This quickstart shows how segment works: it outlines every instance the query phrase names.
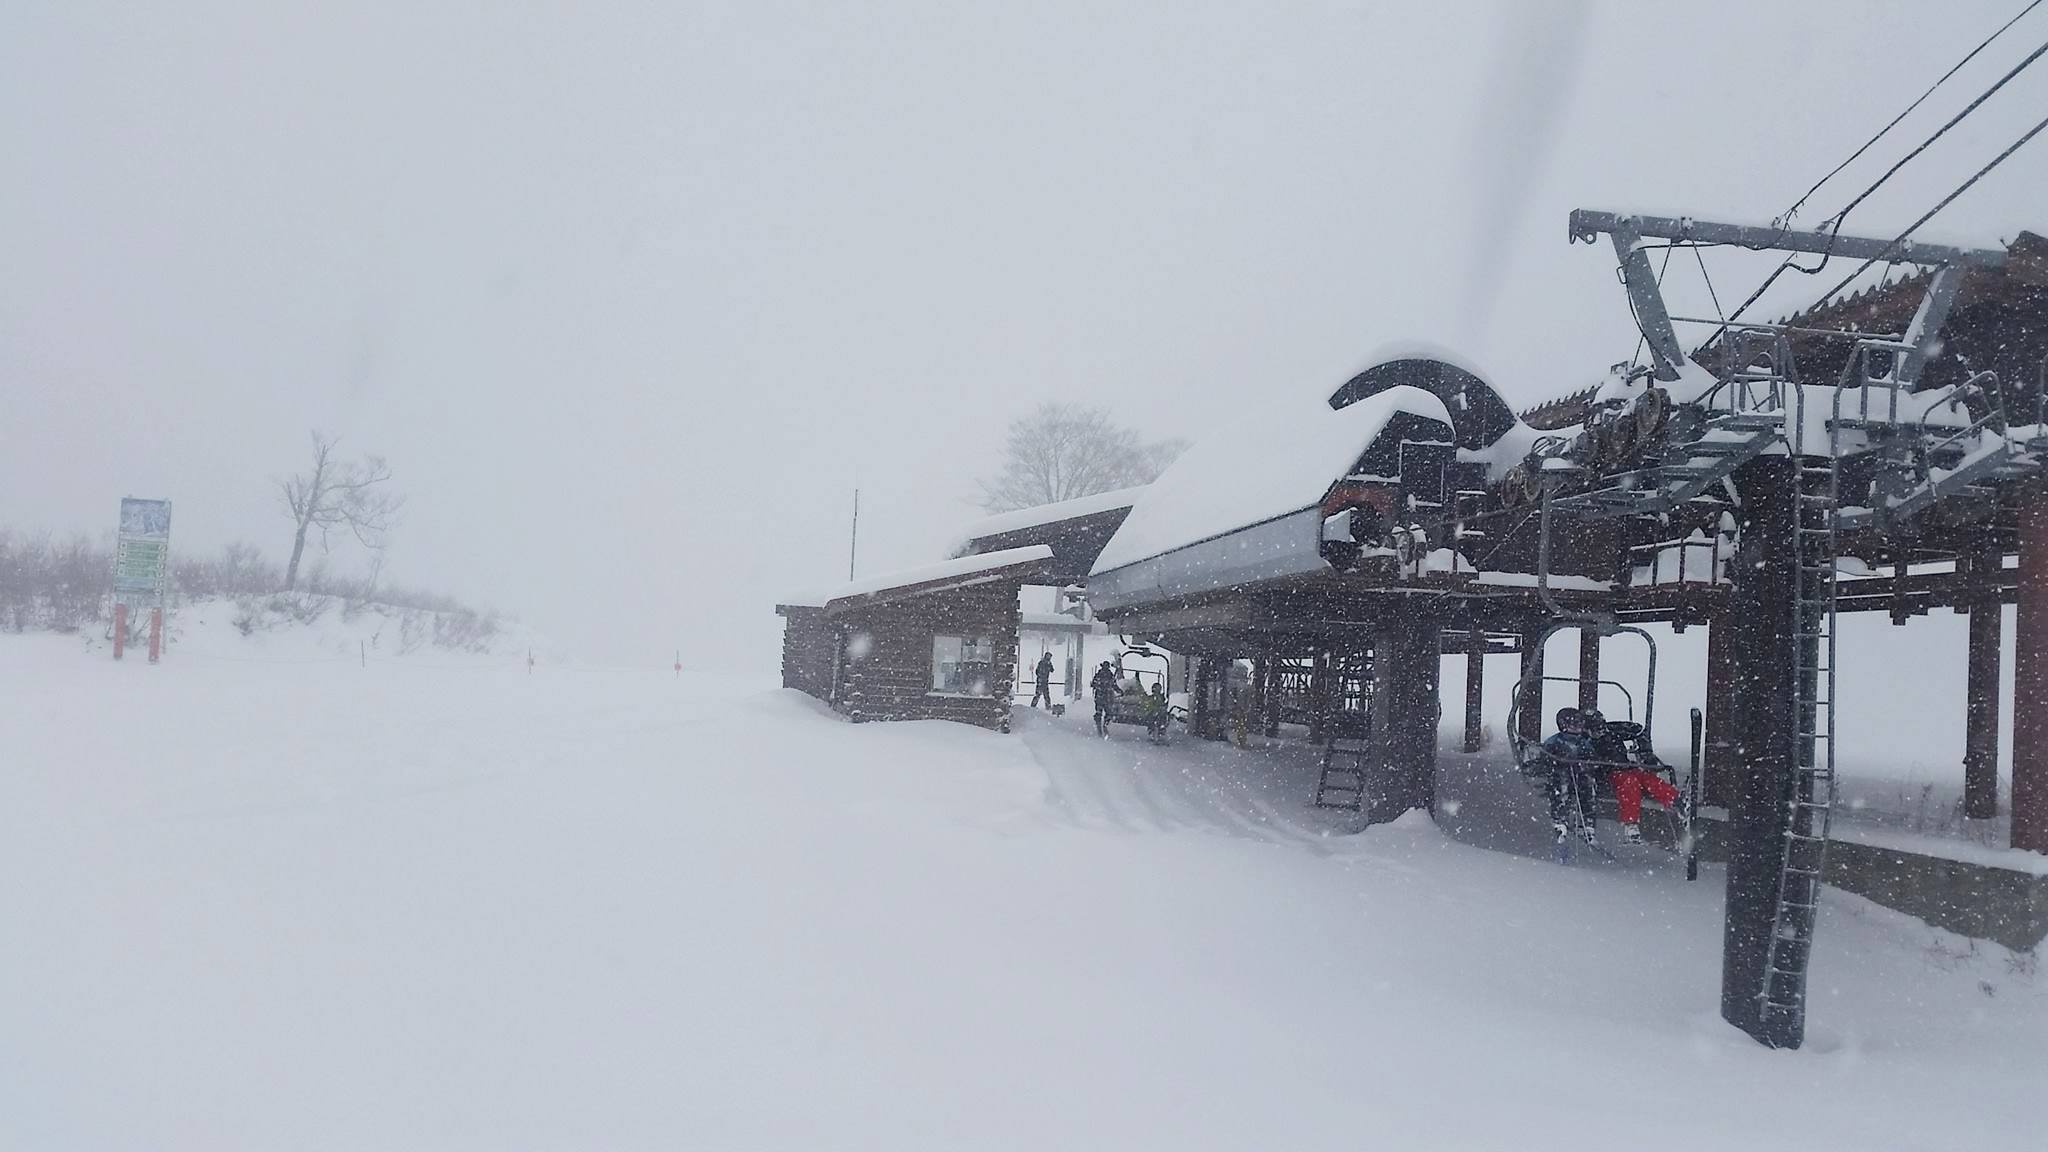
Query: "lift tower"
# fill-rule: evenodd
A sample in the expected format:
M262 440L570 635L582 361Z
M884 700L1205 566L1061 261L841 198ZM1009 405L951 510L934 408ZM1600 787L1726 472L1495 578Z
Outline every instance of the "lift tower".
M1783 229L1579 210L1569 216L1573 241L1610 237L1651 362L1637 406L1670 407L1669 432L1621 470L1558 461L1557 471L1580 478L1554 502L1559 511L1590 519L1655 518L1715 488L1738 494L1740 543L1725 624L1735 629L1741 759L1730 812L1722 1016L1769 1046L1796 1047L1803 1041L1808 969L1835 794L1836 561L1844 530L1886 531L1890 524L1961 486L1956 468L1928 464L1943 459L1941 442L1967 436L1975 483L2010 480L2041 470L2042 444L1981 445L1992 431L2009 437L2003 413L1988 413L1964 430L1929 429L1901 399L1915 392L1966 269L2001 264L2004 252ZM1855 344L1840 378L1828 385L1801 378L1782 326L1719 320L1715 336L1718 370L1711 373L1687 358L1649 259L1650 242L1827 255L1929 267L1925 296L1904 334L1841 333ZM1843 458L1860 456L1854 487L1845 487Z

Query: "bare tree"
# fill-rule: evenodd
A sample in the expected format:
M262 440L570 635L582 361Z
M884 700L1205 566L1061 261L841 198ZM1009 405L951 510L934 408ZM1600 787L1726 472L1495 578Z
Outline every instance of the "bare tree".
M1144 443L1135 430L1116 424L1103 409L1046 402L1030 415L1013 420L1008 429L1003 471L992 480L981 481L983 507L996 512L1061 501L1151 482L1187 447L1184 441L1173 439Z
M330 530L345 529L366 547L380 551L403 503L403 497L380 488L391 479L391 469L382 457L368 454L359 461L340 459L334 453L340 438L316 431L311 434L313 452L311 470L278 481L281 495L295 525L294 540L283 583L286 590L294 589L309 532L318 530L323 551L327 548Z

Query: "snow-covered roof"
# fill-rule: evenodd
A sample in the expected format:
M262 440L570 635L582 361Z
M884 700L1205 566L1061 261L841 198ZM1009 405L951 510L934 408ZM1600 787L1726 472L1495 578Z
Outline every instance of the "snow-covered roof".
M1136 486L992 515L971 523L962 534L963 541L971 541L1023 530L1070 519L1131 507L1144 490L1144 486Z
M1092 571L1100 574L1317 504L1335 481L1344 477L1394 416L1403 412L1450 424L1450 413L1436 396L1413 387L1397 386L1337 410L1329 408L1327 381L1323 386L1285 390L1261 398L1200 439L1142 492L1129 515L1098 558Z
M1050 560L1053 554L1050 546L1033 545L1024 547L962 557L894 571L856 580L836 587L781 599L778 603L785 606L822 608L842 600L952 579L964 579L1007 568Z
M1329 397L1332 406L1342 406L1394 386L1410 385L1428 392L1442 400L1451 416L1455 440L1463 451L1483 451L1517 428L1517 415L1489 381L1482 370L1450 350L1427 342L1411 340L1379 346L1368 361L1369 367L1348 380Z

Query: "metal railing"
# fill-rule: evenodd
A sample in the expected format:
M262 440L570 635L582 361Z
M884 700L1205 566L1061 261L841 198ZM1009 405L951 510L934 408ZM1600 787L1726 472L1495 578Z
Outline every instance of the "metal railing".
M1628 547L1630 581L1633 585L1633 574L1640 567L1649 567L1650 577L1644 587L1673 583L1681 585L1692 582L1712 584L1725 582L1724 573L1727 557L1723 552L1722 537L1717 536L1705 539L1680 538ZM1688 556L1701 548L1709 552L1704 564L1704 580L1689 581ZM1662 579L1664 553L1674 548L1678 550L1675 579L1670 581ZM1636 563L1634 557L1640 553L1647 553L1650 559L1646 565Z

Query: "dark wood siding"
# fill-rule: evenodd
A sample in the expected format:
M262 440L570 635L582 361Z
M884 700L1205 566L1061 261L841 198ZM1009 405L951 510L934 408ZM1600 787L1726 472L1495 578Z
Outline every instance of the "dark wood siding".
M820 608L785 606L777 610L786 618L782 658L782 683L785 688L793 688L829 702L837 629Z
M848 658L838 708L854 720L948 719L1006 731L1017 662L1018 580L998 580L986 584L842 612L834 619L864 650L859 659ZM933 638L940 635L985 636L993 640L993 671L988 698L932 694Z

